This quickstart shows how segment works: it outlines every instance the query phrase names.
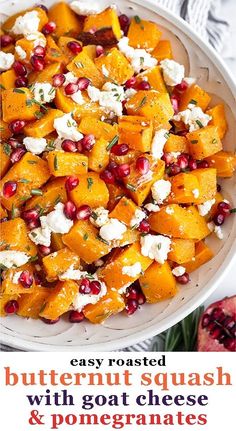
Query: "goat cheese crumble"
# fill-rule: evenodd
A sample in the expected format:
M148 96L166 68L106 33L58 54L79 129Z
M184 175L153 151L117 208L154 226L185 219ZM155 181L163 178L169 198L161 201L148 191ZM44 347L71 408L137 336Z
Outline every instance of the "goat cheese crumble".
M33 41L34 49L37 46L45 47L47 43L45 36L40 32L38 31L31 33L25 35L25 38L30 41Z
M118 47L121 52L125 55L130 62L136 74L137 73L138 73L142 70L146 70L153 67L157 65L157 60L149 53L144 49L136 49L130 46L129 45L129 38L127 37L122 37L118 43Z
M28 12L23 15L16 18L14 25L11 30L11 32L17 35L21 35L21 34L25 36L29 34L37 32L39 27L40 19L37 11L33 10L33 11Z
M78 90L78 91L71 95L70 96L72 100L76 103L80 105L83 105L85 102L84 98L83 98L81 90Z
M92 212L92 216L90 218L90 222L96 226L97 227L101 227L107 223L108 221L109 223L109 211L107 210L103 207L99 207L95 209L94 208Z
M182 276L184 274L185 274L186 271L184 267L182 266L178 266L172 269L172 271L173 275L177 277Z
M41 153L46 150L45 149L47 145L47 142L45 138L41 138L25 137L23 140L23 145L24 143L26 150L36 155Z
M12 66L15 60L14 55L10 53L6 53L2 51L0 51L0 71L4 71L9 70Z
M122 239L123 235L126 231L127 229L125 225L117 219L113 218L110 218L107 223L100 228L99 234L101 238L109 242L114 240L118 240Z
M147 257L147 256L151 259L153 259L159 263L162 264L167 260L168 253L170 252L171 241L169 237L166 237L162 235L154 235L148 234L141 238L141 252L143 256Z
M189 131L192 132L202 127L206 127L211 120L213 118L209 115L204 113L201 108L193 104L189 104L187 109L183 111L181 111L172 118L176 121L183 121L185 125L189 126Z
M163 76L165 83L169 86L175 86L181 83L184 78L185 74L185 70L184 66L170 59L165 59L160 62L161 67L163 72Z
M217 226L213 223L215 222L209 222L207 225L210 231L215 233L215 235L219 238L217 239L223 240L224 236L223 233L222 228L221 226Z
M156 131L152 142L151 149L152 156L157 159L160 159L163 155L163 150L166 142L168 138L168 130L164 129L159 129L161 130Z
M215 199L212 199L207 201L202 204L198 205L198 210L200 215L203 216L207 215L211 209L212 207L215 203Z
M48 247L50 246L51 240L51 230L48 225L47 222L47 217L45 216L41 216L43 217L40 217L41 226L37 228L32 229L29 233L28 235L32 242L33 242L37 245L42 245Z
M145 205L144 208L148 210L150 212L159 212L160 210L160 209L159 205L153 204L154 203L149 203Z
M35 100L40 103L49 103L53 101L55 97L56 91L56 89L49 83L43 83L37 82L33 85L32 89L34 96Z
M88 95L93 102L98 102L101 107L103 107L106 113L112 113L118 116L122 116L123 110L122 101L125 100L125 93L123 87L107 81L104 85L101 91L95 87L89 85L87 91Z
M68 233L71 228L73 225L73 221L67 218L64 213L64 206L62 203L58 203L55 207L53 211L49 213L46 217L47 220L47 224L49 228L52 232L57 233L63 234Z
M131 228L138 226L141 222L142 220L146 218L146 213L139 208L138 207L135 211L134 215L131 220L130 224Z
M19 267L27 263L29 259L29 256L25 253L20 251L10 250L6 250L4 251L0 251L0 265L4 268L10 269L11 268L15 267Z
M122 274L127 275L130 277L137 277L140 273L141 275L142 270L142 266L141 266L140 262L136 262L136 263L130 266L124 266L122 269Z
M196 200L198 197L199 197L200 193L199 189L195 188L197 189L193 189L192 192L193 195Z
M151 188L152 194L153 199L158 203L156 204L162 204L164 200L168 197L171 191L171 183L170 181L161 179L161 180L156 181L152 186Z
M27 55L25 50L19 45L17 46L15 46L15 51L18 56L21 60L24 60L25 59Z
M105 7L104 6L99 4L100 3L92 2L91 4L86 0L81 0L79 1L72 1L74 2L70 3L70 7L73 11L79 15L86 16L97 14L103 11Z
M61 117L55 119L54 122L54 127L57 133L59 138L68 139L75 141L82 140L83 136L78 130L76 121L72 118L72 113L69 113L65 114Z

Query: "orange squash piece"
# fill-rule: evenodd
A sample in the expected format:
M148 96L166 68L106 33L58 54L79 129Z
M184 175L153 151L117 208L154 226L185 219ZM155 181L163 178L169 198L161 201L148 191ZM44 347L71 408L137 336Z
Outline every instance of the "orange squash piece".
M72 72L73 72L75 76L79 77L78 78L86 76L96 88L101 88L105 82L105 78L86 52L82 51L67 65L67 69Z
M25 288L21 283L17 281L17 277L20 276L21 272L24 271L28 271L33 276L34 268L32 264L26 264L18 268L13 268L6 271L2 282L2 286L1 288L3 293L9 295L15 295L19 296L20 294L24 294L26 295L31 294L34 290L36 286L35 282L34 279L32 284L29 288Z
M167 90L162 74L160 66L155 66L155 67L148 69L148 70L141 73L136 76L137 80L138 84L139 83L144 80L148 82L153 90L156 90L162 93L168 92L167 91Z
M37 119L35 115L39 109L38 105L33 102L33 96L29 89L23 87L21 88L11 88L3 91L2 96L2 100L3 120L8 123L15 120L22 120L29 121Z
M236 157L234 153L232 152L222 151L220 151L206 158L206 159L209 164L209 166L216 169L217 171L217 176L219 177L223 177L228 178L232 177L235 171L236 167Z
M122 186L118 184L107 184L107 186L109 193L109 201L107 207L108 210L111 211L113 210L119 200L124 196L128 195L128 190L126 189Z
M212 116L212 120L210 121L209 125L217 126L220 139L223 139L226 133L228 128L227 121L225 113L225 109L223 104L219 104L206 111L206 114Z
M0 221L2 222L4 218L7 218L8 214L5 208L0 204Z
M28 136L30 136L36 138L43 138L48 135L54 131L54 120L59 117L63 116L63 112L57 109L48 108L47 110L42 117L36 121L28 123L24 128L24 133Z
M56 204L59 202L65 203L67 200L67 195L65 187L65 183L66 179L64 178L57 178L47 183L43 188L42 186L42 195L34 196L26 202L25 210L36 208L43 212L44 214L53 210Z
M65 63L67 64L71 61L72 61L75 56L75 54L69 49L68 44L70 42L78 42L77 39L71 37L65 36L60 36L58 40L58 46L63 54L66 60Z
M112 48L110 51L106 52L106 54L95 59L95 63L97 67L106 79L119 85L123 84L134 75L134 71L129 62L123 54L116 48Z
M140 48L153 50L157 45L160 40L162 33L154 22L148 21L141 19L136 15L131 21L127 37L129 38L129 45L135 48Z
M107 147L109 143L108 141L102 138L101 138L97 140L88 154L88 166L91 170L99 173L103 171L109 162L109 152L107 149Z
M85 155L78 153L72 153L60 151L53 151L48 154L47 159L50 173L56 177L60 177L70 175L78 175L86 173L88 169L88 159Z
M111 218L115 218L119 220L129 226L130 226L131 222L135 215L135 212L138 208L138 206L130 199L124 196L119 201L113 210L113 211L110 212L109 217Z
M88 116L84 118L83 117L79 125L79 131L84 134L93 134L96 139L98 139L102 138L108 141L112 141L118 134L118 129L116 125L112 125L99 120L94 118L90 116Z
M30 256L35 257L37 254L37 249L34 243L29 239L28 234L27 227L24 221L20 218L16 218L5 222L1 224L1 241L0 250L5 250L5 249L21 251L25 253Z
M54 40L52 36L47 36L47 42L46 49L45 62L48 63L58 62L59 63L66 63L66 59L61 50Z
M120 294L116 291L109 291L105 296L100 299L97 303L93 305L91 304L87 305L83 310L85 316L91 323L96 324L100 324L102 323L111 316L120 313L125 308L125 304L124 300Z
M109 199L109 193L106 185L104 181L99 177L98 173L94 172L90 172L86 174L79 176L79 184L69 193L70 199L74 202L77 207L79 207L84 204L88 205L92 208L96 208L100 206L106 207Z
M169 135L169 137L164 147L164 152L175 152L188 153L188 142L186 138L187 137L172 134L171 132Z
M11 147L7 144L1 143L0 146L0 178L2 178L6 173L11 165L10 156L9 158L11 151Z
M120 39L122 35L119 20L116 11L112 8L108 8L100 13L87 16L84 22L83 32L79 35L79 39L82 40L85 45L91 44L111 45L115 44ZM91 29L95 29L95 32L91 32Z
M171 246L171 250L168 255L168 259L177 263L181 265L191 260L195 255L195 244L194 240L186 239L172 239Z
M7 123L0 119L0 132L2 140L6 140L13 135L12 134L12 133L9 128Z
M0 89L3 90L11 89L15 87L15 81L17 77L16 73L15 73L14 69L10 69L5 72L1 73L0 78Z
M200 204L205 202L214 198L217 192L217 173L216 169L212 168L207 168L203 169L197 169L194 171L192 171L193 176L198 179L199 187L199 195L196 199L195 202L196 204Z
M189 262L185 262L184 265L186 272L190 273L194 271L206 263L214 257L214 255L212 251L203 241L200 241L196 243L195 250L195 257L190 260Z
M194 85L188 87L186 91L182 93L181 99L180 101L179 110L182 111L186 110L190 102L193 100L196 102L195 104L200 107L204 111L206 110L211 100L211 96L205 91L200 87L198 85L194 84Z
M71 267L75 269L79 268L80 260L79 256L66 247L58 251L50 254L42 259L43 265L46 275L48 281L50 282L55 280L59 278L59 276L65 272Z
M179 203L183 204L190 203L196 203L196 200L200 193L199 188L199 182L197 178L191 173L181 173L174 176L169 179L171 183L171 193L168 198L168 203Z
M33 292L27 295L23 295L18 299L19 309L17 313L19 316L29 318L37 319L39 316L39 314L43 308L48 297L52 292L54 288L48 288L40 286L35 286L35 288Z
M55 4L49 9L48 16L49 21L52 21L56 23L56 27L55 34L57 38L64 35L68 36L77 37L81 30L81 24L79 20L77 15L73 11L66 2L60 2Z
M162 265L156 262L154 262L145 272L139 279L140 285L148 303L155 303L175 296L178 290L175 278L172 273L171 269L167 261Z
M187 136L189 147L189 152L193 158L198 159L196 160L201 160L218 152L222 150L222 143L220 139L217 126L207 126L187 134Z
M54 320L61 316L62 314L66 313L69 309L78 292L79 287L77 283L71 280L68 280L63 282L59 282L53 290L46 299L44 309L38 315L47 319Z
M29 78L29 83L31 84L35 82L48 82L52 84L52 79L54 75L60 73L62 70L62 64L57 62L55 62L45 66L45 67L42 71L38 72L34 72L30 73Z
M52 250L54 251L58 251L64 248L65 247L63 242L62 239L62 234L53 233L52 231L51 238L51 242Z
M152 56L154 57L160 62L165 59L173 59L173 56L171 44L170 40L160 40L155 48L152 52Z
M126 143L132 149L143 152L147 152L150 151L152 141L153 131L153 125L152 120L143 117L137 116L123 116L119 118L118 123L119 139L120 143Z

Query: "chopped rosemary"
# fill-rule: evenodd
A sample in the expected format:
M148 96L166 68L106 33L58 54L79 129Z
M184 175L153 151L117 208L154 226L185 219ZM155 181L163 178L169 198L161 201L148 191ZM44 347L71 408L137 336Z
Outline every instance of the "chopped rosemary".
M11 150L12 150L10 145L6 143L4 144L3 145L3 149L4 153L8 156L10 156L11 152Z
M93 179L90 177L88 178L87 179L87 188L90 189L92 187L93 183Z
M230 213L236 213L236 208L234 208L230 210Z
M190 140L191 144L197 144L198 142L198 140L191 140L191 142Z
M110 150L118 141L119 137L117 134L109 143L106 148L108 150Z
M17 216L17 212L14 204L12 204L11 213L11 219L13 219Z
M189 102L189 104L197 105L197 101L193 99L192 98Z
M162 245L160 242L157 247L159 251L161 249Z
M168 133L167 131L164 136L166 139L169 139L170 135L169 131Z
M30 164L37 164L38 162L34 160L28 160L27 162Z
M6 90L5 89L5 88L1 83L0 85L0 89Z
M25 91L21 89L17 88L15 88L14 87L13 92L21 94L25 94Z
M87 241L85 240L87 240L89 236L87 232L83 235L83 240Z
M139 108L143 107L145 104L147 100L147 99L146 95L145 98L144 96L140 103Z
M135 18L134 19L137 24L140 24L141 22L141 20L139 16L137 15L133 17Z
M91 216L94 220L97 220L98 216L94 211L92 211Z
M201 121L200 120L196 120L196 122L199 127L199 128L203 128L204 127Z
M216 138L215 137L212 141L212 144L217 144L218 142Z
M109 241L108 241L101 237L102 236L97 235L97 237L96 238L100 241L107 245L110 245Z
M58 159L57 154L54 158L54 169L57 170L58 170Z
M31 191L31 195L42 196L43 194L42 190L38 189L32 189Z
M61 195L58 195L55 200L54 202L54 206L58 204L60 201L61 203Z
M20 183L22 183L26 184L30 183L30 181L24 178L21 179L17 181Z
M132 191L135 192L136 191L136 187L131 184L127 183L126 186L127 189Z
M41 119L44 115L41 111L36 111L34 114L34 115L37 120Z
M77 68L84 68L84 67L83 63L79 62L76 62L74 63Z

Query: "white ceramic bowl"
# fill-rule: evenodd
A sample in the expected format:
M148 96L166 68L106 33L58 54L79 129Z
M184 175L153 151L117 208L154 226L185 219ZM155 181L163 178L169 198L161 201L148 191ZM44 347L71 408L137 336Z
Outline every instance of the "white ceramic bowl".
M191 275L191 284L181 287L179 293L171 300L152 305L146 305L130 319L122 314L110 319L102 325L92 325L88 323L73 325L64 320L55 325L49 326L39 321L22 319L16 316L2 319L1 336L2 342L16 348L33 351L108 351L127 347L162 332L182 319L200 305L217 287L232 264L236 251L236 217L231 216L224 227L224 241L210 237L209 242L215 253L215 258ZM181 63L185 64L187 76L197 77L199 85L208 91L213 96L212 105L223 100L226 107L227 118L229 125L229 131L224 141L224 148L228 150L235 150L236 88L230 73L212 48L205 44L183 20L173 15L165 9L154 4L154 0L116 0L111 2L116 4L122 13L130 15L137 15L156 22L163 29L163 37L171 40L175 59ZM1 9L7 16L34 5L38 1L32 0L0 1ZM236 206L236 175L234 178L222 181L224 196ZM39 0L38 3L43 3L47 6L51 6L56 0ZM101 4L108 5L108 1L100 0Z

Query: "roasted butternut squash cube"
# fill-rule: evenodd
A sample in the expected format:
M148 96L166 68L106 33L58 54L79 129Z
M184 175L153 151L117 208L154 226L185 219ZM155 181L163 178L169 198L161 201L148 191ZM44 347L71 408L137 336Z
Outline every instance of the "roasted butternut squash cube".
M84 24L83 32L79 35L79 39L82 40L85 45L92 44L100 45L100 44L104 46L108 45L112 45L116 43L120 39L122 34L118 17L116 11L112 8L108 8L102 12L98 14L91 15L86 18ZM91 32L91 29L95 29L95 32Z
M81 30L81 25L77 15L73 11L66 2L60 2L53 5L49 10L48 15L49 21L52 21L56 23L56 27L55 34L57 38L64 35L68 36L77 37Z
M113 210L117 203L123 196L127 196L128 194L128 190L124 188L125 187L119 184L107 184L107 186L109 193L109 201L107 207L108 210L111 211Z
M32 40L28 40L28 39L24 37L22 38L17 40L15 46L16 50L15 51L15 56L16 60L23 62L25 65L29 65L31 56L34 49L34 41ZM22 49L19 50L21 55L22 50L23 50L25 54L25 58L23 60L22 57L18 53L18 49L20 48ZM42 33L42 39L44 39L46 45L46 38L45 38Z
M114 209L110 212L109 217L118 219L119 220L129 226L131 226L132 219L134 219L136 210L138 210L139 209L137 205L130 199L124 196L119 201L116 205Z
M79 125L79 131L84 134L93 134L96 139L98 139L102 138L108 141L112 141L118 134L118 129L116 125L112 125L99 120L90 116L88 116L84 118L83 117Z
M55 62L62 63L66 64L67 62L65 57L61 50L56 43L52 36L47 36L47 40L46 51L45 60L47 63L51 63Z
M45 214L53 210L56 204L59 202L65 203L67 200L67 195L65 187L65 183L66 179L64 178L56 178L49 182L44 186L42 188L42 195L37 195L28 200L25 207L26 210L36 208Z
M141 233L136 229L128 228L127 229L122 236L123 237L119 240L114 241L113 245L116 247L124 247L128 245L132 244L140 240Z
M18 280L20 275L21 275L22 271L28 271L33 277L34 268L32 264L26 264L18 268L13 268L6 271L5 270L4 278L2 282L2 286L1 288L3 293L9 295L31 294L34 290L36 286L34 279L32 284L29 288L25 288Z
M232 177L236 168L236 157L234 153L233 152L221 151L220 151L215 154L208 157L206 159L209 164L209 166L216 169L217 171L217 176L219 177L223 177L228 178Z
M153 50L157 45L160 40L162 33L154 22L144 20L139 18L139 16L135 16L131 21L128 32L129 44L130 45L135 48L140 48Z
M94 172L90 172L79 176L79 184L69 193L70 199L74 202L77 207L79 207L84 204L88 205L92 208L96 208L101 206L106 208L109 198L109 193L106 185L104 181L99 177L98 173Z
M190 273L194 271L206 263L214 257L214 255L212 251L204 242L205 241L200 241L196 243L195 248L195 254L194 258L187 262L185 262L184 266L186 270L186 272Z
M20 218L16 218L2 223L1 228L1 241L0 250L6 250L4 249L11 250L22 251L28 255L33 257L37 255L37 249L34 243L29 239L28 234L27 227L24 221Z
M23 16L27 13L32 11L36 11L39 19L39 25L37 30L40 31L41 31L44 25L48 22L48 18L46 12L42 8L38 7L33 7L20 12L16 14L12 15L3 23L2 28L4 32L11 32L11 30L14 25L16 20L19 16Z
M2 140L6 140L12 136L12 132L10 131L9 126L7 123L0 119L0 131Z
M122 143L126 143L131 148L138 151L145 152L150 151L152 141L153 131L153 125L152 120L143 117L135 116L123 116L119 118L118 126L119 134L119 141Z
M71 98L66 95L63 87L56 89L56 93L54 101L55 104L58 109L65 113L75 112L76 109L78 104L71 99Z
M12 204L15 208L20 207L31 197L32 190L39 189L49 179L50 175L47 162L39 157L31 153L27 152L20 160L12 166L0 182L0 193L3 205L9 210L12 210ZM13 196L8 198L4 197L3 192L3 185L8 181L13 181L17 182L17 187L16 192Z
M173 57L171 43L169 40L160 40L155 48L152 52L152 56L154 57L160 62L165 59L173 59Z
M188 142L185 136L183 136L175 135L171 133L170 132L169 137L164 147L164 152L174 152L188 153Z
M60 275L67 271L71 266L75 269L79 268L80 260L79 256L66 247L58 251L50 254L42 259L43 265L46 275L48 281L50 282L60 278Z
M62 70L62 64L57 62L55 62L45 66L45 67L42 71L38 72L31 72L29 75L29 83L31 84L35 82L48 82L52 84L52 79L54 75L60 73Z
M110 247L98 236L99 232L97 228L87 221L82 221L78 220L73 226L68 234L63 235L62 239L65 245L71 249L74 252L83 260L87 263L90 264L97 260L106 255L110 252Z
M217 175L216 177L217 172L216 169L212 168L206 168L204 169L196 169L196 171L192 171L192 175L198 180L199 186L199 196L193 201L197 204L200 204L212 199L215 198L217 191Z
M108 141L102 138L99 138L95 143L90 151L88 155L88 166L90 170L94 171L99 173L103 171L109 162L109 152L107 149L107 147L109 143Z
M53 290L45 300L45 306L39 314L39 316L47 319L54 320L56 319L68 311L79 290L79 287L77 283L71 280L68 280L63 282L59 282Z
M81 120L85 117L90 117L100 120L101 117L107 118L109 117L109 113L104 111L104 107L100 106L98 102L92 102L90 98L88 96L86 91L85 90L82 94L84 100L84 104L76 104L76 106L74 110L74 119L79 122Z
M53 231L51 235L51 240L52 250L54 251L58 251L64 248L64 244L62 240L62 234L53 233Z
M141 273L147 269L151 264L153 260L148 257L142 256L140 244L139 242L134 242L136 243L130 245L125 249L115 253L114 257L109 260L101 270L99 273L99 277L103 280L109 289L115 289L119 290L128 284L132 283L140 277ZM132 276L127 274L130 270L132 272ZM134 266L135 271L132 271Z
M5 175L9 168L11 164L10 157L11 152L11 148L10 145L2 143L0 145L0 161L1 159L0 166L0 178L1 178Z
M103 297L94 305L90 304L86 306L83 311L85 316L91 323L96 324L102 324L105 320L113 315L120 313L125 308L125 304L124 300L120 294L116 291L110 291Z
M63 116L63 112L57 109L53 109L49 108L47 110L41 118L33 122L28 123L24 128L24 133L28 136L30 136L36 138L43 138L48 135L54 131L54 120L59 117Z
M67 65L67 69L72 72L73 72L75 76L79 77L78 78L86 76L96 88L101 88L105 82L105 78L86 52L82 51Z
M9 301L14 300L18 300L18 296L16 295L9 295L1 294L0 292L0 317L2 317L6 316L5 307L5 306Z
M199 212L195 207L191 206L184 208L176 204L172 204L162 207L160 211L156 213L152 213L149 217L150 226L153 231L176 238L189 239L200 240L204 238L210 234L210 230L208 227L204 217L200 216Z
M170 178L171 186L171 193L168 198L168 203L179 203L183 204L190 203L196 203L197 199L200 195L200 189L199 182L196 176L191 173L181 173Z
M5 208L0 204L0 220L3 221L3 219L7 218L8 216L8 214Z
M227 121L225 113L225 109L223 104L219 104L206 111L206 114L210 115L212 118L212 119L209 124L210 125L217 126L220 139L223 139L227 131L228 127Z
M141 73L136 76L137 80L138 83L142 81L146 81L150 84L151 88L151 89L156 90L162 93L168 92L167 91L167 90L162 74L160 66L156 66L154 67L149 69Z
M15 73L14 69L10 69L5 72L1 73L0 78L0 89L3 90L11 89L15 87L15 81L17 77L16 73Z
M124 164L130 164L135 161L140 154L141 156L141 152L139 151L133 150L129 150L127 154L121 155L117 155L113 152L110 153L110 161L112 161L119 165Z
M217 210L218 204L224 200L224 198L222 194L218 192L217 192L214 198L215 199L215 203L212 206L209 212L205 215L205 219L208 221L211 221Z
M95 64L106 79L119 85L123 84L134 75L134 71L129 62L123 54L116 48L112 48L111 50L106 53L106 54L95 59Z
M186 239L172 239L171 246L171 250L168 255L168 259L177 263L181 265L191 260L195 255L195 244L194 240Z
M140 285L148 303L155 303L175 296L178 290L177 285L175 278L172 273L171 269L167 261L162 265L155 261L145 272L139 279Z
M37 319L41 310L42 310L45 304L46 300L53 290L53 288L47 288L40 286L35 286L35 288L33 292L27 295L23 295L18 299L19 309L17 313L18 315L23 317Z
M34 103L33 95L28 88L21 87L23 88L11 88L2 92L2 100L3 120L8 123L15 120L24 120L28 121L35 120L36 116L35 115L39 109L38 105Z
M186 110L188 106L191 101L195 101L193 102L204 111L205 111L209 104L211 100L211 96L204 90L200 87L198 85L194 84L194 85L188 87L187 90L182 93L179 108L180 112Z
M189 152L194 159L201 160L218 152L222 150L222 143L220 139L217 126L207 126L187 134L187 137L189 145Z
M47 159L50 173L56 177L60 177L70 175L78 175L86 173L88 169L88 159L85 155L78 153L72 153L60 151L53 151L48 154Z

